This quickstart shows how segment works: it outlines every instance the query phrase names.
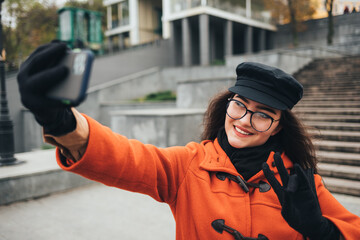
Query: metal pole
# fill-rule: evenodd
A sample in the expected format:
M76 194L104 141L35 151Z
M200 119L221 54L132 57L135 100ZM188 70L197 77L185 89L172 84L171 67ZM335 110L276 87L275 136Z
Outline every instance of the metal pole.
M1 54L0 59L0 78L1 82L0 97L0 166L7 166L22 163L14 157L14 143L13 124L10 118L6 95L5 70L5 63L4 65L5 57L5 51L3 51L2 30L1 14L2 8L2 4L4 0L0 0L0 50Z

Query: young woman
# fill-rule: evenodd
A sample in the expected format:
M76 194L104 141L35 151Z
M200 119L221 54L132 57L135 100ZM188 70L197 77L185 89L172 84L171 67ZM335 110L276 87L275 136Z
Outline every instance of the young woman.
M23 104L33 112L37 121L43 126L45 141L58 146L56 153L58 164L65 170L74 172L90 179L112 186L149 195L158 201L168 203L176 220L176 239L305 239L360 239L360 218L349 212L341 206L324 186L320 177L316 172L316 160L313 146L303 127L291 111L292 107L302 98L302 86L293 77L278 69L257 63L242 63L236 68L237 76L236 84L226 92L219 95L211 102L205 116L205 127L202 143L191 142L185 146L159 148L129 139L112 131L89 117L56 102L46 98L46 92L67 76L68 70L57 63L66 54L66 46L61 43L52 43L38 48L21 67L18 77L19 87Z

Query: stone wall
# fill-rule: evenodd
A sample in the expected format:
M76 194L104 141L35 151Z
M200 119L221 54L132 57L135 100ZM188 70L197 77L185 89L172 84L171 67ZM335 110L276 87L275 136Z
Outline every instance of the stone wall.
M148 110L132 110L111 112L111 129L115 132L117 132L131 139L135 139L146 144L152 144L159 147L164 147L185 145L191 141L199 141L202 130L202 122L204 111L204 109L152 109Z
M342 45L346 50L346 45L350 46L354 43L360 43L360 13L353 13L349 14L334 16L334 34L333 43L336 45ZM327 46L328 21L327 17L322 19L310 20L302 23L304 30L298 34L298 38L299 46ZM284 25L278 25L278 30L275 34L274 39L274 49L293 47L292 42L291 28L289 24ZM351 52L351 47L348 51Z

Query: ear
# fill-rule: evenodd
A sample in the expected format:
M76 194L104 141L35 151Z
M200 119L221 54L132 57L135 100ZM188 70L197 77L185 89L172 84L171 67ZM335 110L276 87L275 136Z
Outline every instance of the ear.
M275 135L282 130L282 125L279 124L273 131L271 134L271 136L274 136Z

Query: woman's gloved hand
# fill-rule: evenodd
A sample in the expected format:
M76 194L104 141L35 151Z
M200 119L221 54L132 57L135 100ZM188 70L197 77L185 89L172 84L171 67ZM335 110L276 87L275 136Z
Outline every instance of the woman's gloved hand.
M340 234L339 231L331 221L322 216L322 214L316 193L316 189L312 186L310 177L314 177L312 173L311 176L307 175L300 165L294 163L295 173L291 175L289 175L283 163L280 153L275 153L274 157L275 163L281 177L282 185L278 182L273 173L270 169L267 163L263 163L263 171L265 176L275 192L279 200L282 207L281 213L283 217L291 227L303 235L310 238L312 240L326 240L339 239Z
M22 104L34 114L35 118L40 125L44 127L45 132L56 136L60 136L73 131L76 127L76 120L70 108L58 101L51 99L46 96L47 92L66 78L69 73L69 69L58 63L66 56L68 49L65 43L59 42L51 42L51 43L38 47L21 66L17 77Z

